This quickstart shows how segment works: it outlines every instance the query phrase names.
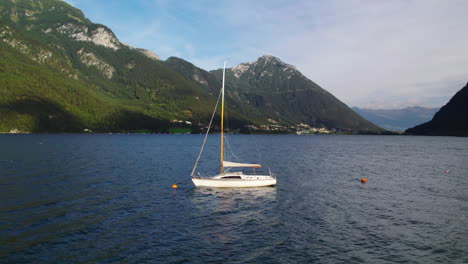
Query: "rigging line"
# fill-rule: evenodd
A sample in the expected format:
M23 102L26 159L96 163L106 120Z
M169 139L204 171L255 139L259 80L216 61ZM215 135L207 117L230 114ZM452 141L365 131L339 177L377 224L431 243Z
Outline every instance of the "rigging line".
M239 160L238 158L233 151L230 143L230 140L226 140L227 146L228 150L229 148L230 153L235 160Z
M209 123L208 128L203 141L202 146L191 173L189 177L193 177L194 174L204 149L209 133L214 117L216 113L217 108L221 97L221 92L220 92L215 106L214 110L212 114L211 119Z
M224 113L226 126L225 127L228 133L224 134L224 142L226 143L226 147L225 149L229 150L229 153L226 154L231 154L232 156L233 157L237 159L236 155L233 152L230 142L230 137L228 137L228 136L230 132L229 125L229 120L228 115L226 109L225 109ZM231 158L226 156L224 159L225 160L231 160ZM229 171L233 168L225 168L225 171Z
M224 137L226 145L226 147L229 151L233 158L238 159L236 155L235 155L231 146L230 141L231 138L229 137L228 136L230 132L229 125L229 120L228 115L226 109L225 110L225 119L226 124L225 129L226 127L227 132ZM225 158L225 160L230 160L230 158Z

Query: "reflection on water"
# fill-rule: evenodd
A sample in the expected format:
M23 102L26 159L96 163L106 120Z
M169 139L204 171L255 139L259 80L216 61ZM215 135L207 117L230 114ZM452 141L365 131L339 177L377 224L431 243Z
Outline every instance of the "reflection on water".
M200 202L203 202L206 197L218 198L221 200L243 199L243 200L252 202L267 201L271 201L276 200L277 188L275 187L269 187L247 188L218 188L202 187L193 188L190 193L189 191L189 196L195 204L200 205Z
M225 244L242 243L236 235L236 230L244 229L244 232L255 232L255 226L267 224L271 219L268 212L277 204L276 197L277 189L274 187L248 188L211 188L202 187L194 189L189 193L189 197L198 214L209 216L206 220L210 227L205 229L201 234L201 238L204 243L221 243Z

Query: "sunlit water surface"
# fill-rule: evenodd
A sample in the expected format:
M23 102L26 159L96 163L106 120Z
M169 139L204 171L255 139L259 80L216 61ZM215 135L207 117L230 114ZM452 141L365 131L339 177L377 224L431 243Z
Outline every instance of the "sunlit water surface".
M231 136L229 143L235 156L246 162L263 162L279 178L277 187L245 189L217 189L195 188L189 183L172 190L172 183L187 181L202 140L202 135L0 135L0 262L7 263L468 263L468 138L381 136L251 136L243 135ZM202 174L216 172L218 153L215 134L211 139L199 168ZM360 178L367 178L367 184L360 184Z

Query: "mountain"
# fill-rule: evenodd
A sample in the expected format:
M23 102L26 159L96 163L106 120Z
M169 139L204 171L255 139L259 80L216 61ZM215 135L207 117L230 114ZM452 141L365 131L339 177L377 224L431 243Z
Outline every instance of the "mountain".
M0 119L0 132L16 131L43 132L80 132L84 131L106 132L111 131L122 132L147 130L157 132L169 132L173 128L199 129L207 124L218 96L221 83L221 70L208 72L182 59L172 57L164 61L151 51L135 48L120 42L111 29L104 25L93 23L79 10L60 0L2 0L0 4ZM253 63L244 63L227 71L227 97L230 125L234 128L243 128L248 124L269 130L272 126L291 133L299 124L349 131L377 132L382 130L362 118L329 93L301 74L297 69L272 56L263 56Z
M188 82L179 74L165 67L156 55L146 50L134 48L121 43L110 29L103 25L93 23L86 18L81 11L59 0L3 0L0 4L0 66L2 70L0 74L0 131L15 130L37 132L77 132L87 129L94 131L134 131L144 129L163 132L168 128L170 120L177 119L197 121L206 121L210 116L215 99L204 90Z
M468 136L468 82L467 85L455 94L446 105L441 108L434 116L431 121L425 123L406 130L406 134L419 135L450 136Z
M352 109L367 120L379 126L388 130L403 131L406 129L430 120L439 109L437 108L411 107L400 109L370 109L354 107Z
M294 66L284 63L278 58L268 55L264 55L252 63L243 63L235 67L226 70L226 93L235 110L252 120L267 120L270 125L279 124L286 126L293 126L302 123L315 127L324 127L332 129L360 131L380 131L383 130L359 116L343 103L299 72ZM188 80L214 94L218 92L222 76L222 69L208 72L198 68L190 63L178 58L169 58L166 62L167 66L178 72Z

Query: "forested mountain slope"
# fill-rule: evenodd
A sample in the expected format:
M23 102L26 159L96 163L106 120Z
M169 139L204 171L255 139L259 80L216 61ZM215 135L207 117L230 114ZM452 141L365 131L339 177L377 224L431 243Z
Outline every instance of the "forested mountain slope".
M166 132L182 123L188 130L199 131L207 124L218 96L221 83L221 70L208 72L186 61L173 57L162 62L157 55L147 50L130 47L120 42L109 27L91 22L81 11L60 0L2 0L0 4L0 106L0 132L18 131L29 132L80 132L84 131L107 132L120 132L139 131ZM263 56L253 63L245 63L227 70L227 102L229 109L230 124L235 128L242 128L248 125L266 128L275 127L292 133L299 124L350 131L378 132L382 130L363 119L332 95L304 76L293 67L272 56Z

